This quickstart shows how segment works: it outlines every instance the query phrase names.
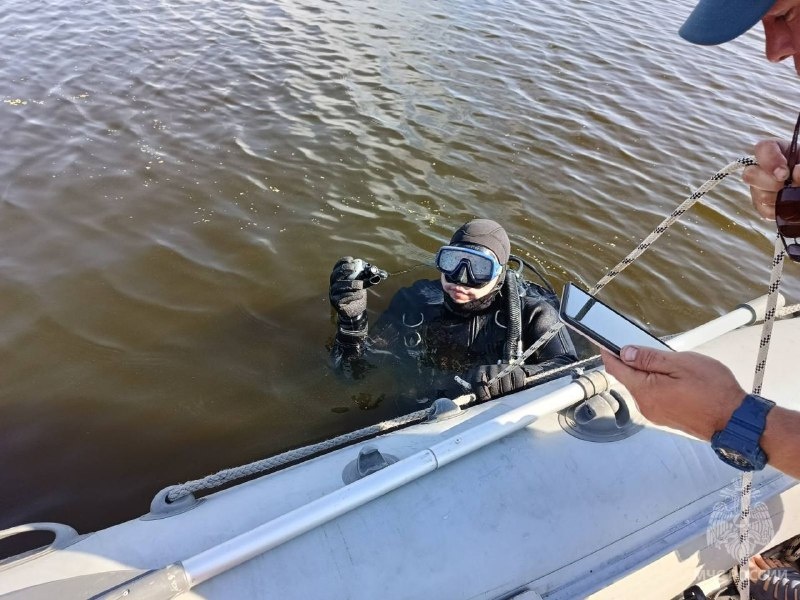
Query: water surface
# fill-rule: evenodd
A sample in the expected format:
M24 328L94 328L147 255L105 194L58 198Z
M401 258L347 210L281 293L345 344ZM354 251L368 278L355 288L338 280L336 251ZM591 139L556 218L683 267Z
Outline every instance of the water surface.
M389 418L401 411L379 378L351 386L328 370L325 345L334 331L327 299L327 274L339 255L361 256L397 275L370 293L370 310L379 312L397 287L436 274L419 260L437 249L461 223L474 217L490 217L507 225L515 255L538 260L559 288L566 280L593 284L698 185L765 135L788 135L796 116L796 78L790 65L767 65L759 30L721 48L692 48L674 34L692 2L464 2L272 0L268 2L151 0L128 3L64 0L41 3L6 0L0 20L0 365L1 528L29 521L62 521L85 532L145 513L160 488ZM695 326L765 291L770 263L771 226L753 215L743 184L732 178L694 209L636 264L604 291L603 298L663 335ZM787 267L785 292L798 299L797 268Z

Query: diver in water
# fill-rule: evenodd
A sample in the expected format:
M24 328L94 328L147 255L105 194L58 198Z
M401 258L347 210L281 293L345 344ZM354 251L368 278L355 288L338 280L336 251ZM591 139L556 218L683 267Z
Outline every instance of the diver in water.
M338 326L331 354L334 366L357 377L363 372L367 359L388 360L411 367L407 380L422 383L426 389L414 391L430 399L444 396L453 397L465 393L465 388L457 386L454 376L459 374L470 386L480 402L524 388L526 377L577 361L574 345L565 329L530 357L526 363L489 385L489 381L558 321L557 300L553 292L523 280L507 265L510 255L510 241L502 226L492 220L476 219L465 224L455 232L449 244L441 248L436 255L436 265L441 273L439 280L420 280L396 293L370 332L368 325L366 287L380 280L374 268L365 270L363 261L346 256L336 263L330 278L330 301L338 316Z

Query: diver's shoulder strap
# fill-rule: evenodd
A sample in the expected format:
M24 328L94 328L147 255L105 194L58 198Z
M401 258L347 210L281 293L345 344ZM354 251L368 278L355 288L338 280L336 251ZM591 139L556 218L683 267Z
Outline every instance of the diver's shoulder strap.
M522 280L519 285L524 288L524 292L520 293L524 297L532 298L536 300L544 300L550 304L557 310L560 308L560 301L557 295L551 291L535 283Z

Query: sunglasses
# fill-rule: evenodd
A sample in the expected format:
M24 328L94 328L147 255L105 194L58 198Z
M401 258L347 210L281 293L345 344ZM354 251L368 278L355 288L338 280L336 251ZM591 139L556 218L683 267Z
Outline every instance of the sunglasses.
M789 150L788 163L789 175L784 187L778 192L775 207L777 229L789 258L796 262L800 262L800 244L798 240L800 236L800 187L791 187L793 170L797 162L797 150L798 134L800 130L800 116L798 116ZM787 238L791 239L793 243L787 243Z
M487 252L465 247L453 246L443 246L436 255L436 266L444 275L447 282L460 284L469 287L482 287L498 275L502 267L497 259Z

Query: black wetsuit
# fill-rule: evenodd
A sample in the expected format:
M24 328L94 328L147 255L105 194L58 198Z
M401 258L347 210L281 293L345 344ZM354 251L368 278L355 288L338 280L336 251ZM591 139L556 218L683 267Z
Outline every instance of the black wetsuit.
M338 330L331 353L334 365L354 377L359 377L369 366L390 361L399 369L399 375L407 382L406 391L420 399L454 395L454 374L464 376L471 367L508 362L504 355L508 323L508 304L506 286L498 291L483 308L473 312L463 312L444 292L439 280L419 280L409 287L399 290L367 336L351 336ZM558 320L558 312L552 302L558 302L542 288L526 281L518 284L521 309L521 338L523 350L530 347ZM577 361L576 351L567 331L563 328L553 339L528 358L523 367L527 376Z

